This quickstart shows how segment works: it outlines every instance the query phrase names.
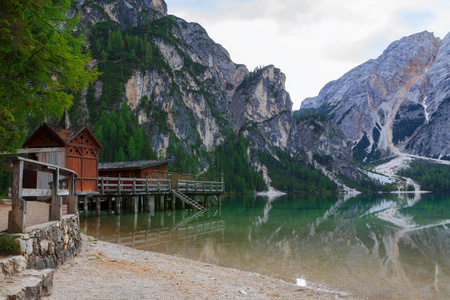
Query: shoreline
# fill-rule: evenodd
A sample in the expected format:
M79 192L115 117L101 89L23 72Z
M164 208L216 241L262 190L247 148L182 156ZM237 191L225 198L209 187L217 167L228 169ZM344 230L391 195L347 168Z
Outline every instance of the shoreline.
M201 298L224 299L236 298L263 299L330 299L351 298L346 292L328 291L318 288L300 286L286 282L282 280L259 274L210 264L171 255L139 250L120 245L97 240L82 234L82 245L76 257L68 261L55 270L53 294L43 299L138 299L197 299Z

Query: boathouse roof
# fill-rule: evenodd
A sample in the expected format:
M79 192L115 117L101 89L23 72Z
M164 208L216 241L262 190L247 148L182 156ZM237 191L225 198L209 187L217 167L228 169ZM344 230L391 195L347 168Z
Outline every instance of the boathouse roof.
M50 123L43 123L23 145L23 148L29 147L31 144L35 144L37 139L42 139L41 135L45 135L45 132L49 132L56 138L55 142L60 143L60 145L64 146L73 141L81 133L86 129L86 133L91 139L96 148L103 150L102 146L87 126L72 126L68 116L66 109L58 125L48 124ZM44 145L48 143L51 139L51 137L46 136L47 141L42 141ZM78 144L78 139L75 143Z
M99 170L121 170L127 169L125 170L136 169L144 169L170 163L172 161L169 159L165 160L158 160L136 161L115 162L111 162L99 163Z

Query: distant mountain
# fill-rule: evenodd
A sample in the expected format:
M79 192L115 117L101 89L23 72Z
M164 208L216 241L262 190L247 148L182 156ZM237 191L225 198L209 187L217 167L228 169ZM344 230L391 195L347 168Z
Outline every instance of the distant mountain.
M147 139L159 154L173 159L173 165L191 172L218 169L221 162L217 161L221 151L233 143L239 144L241 158L220 168L236 168L235 177L239 177L240 165L247 164L268 183L278 169L265 167L273 158L283 170L284 177L300 176L304 174L291 166L298 164L312 167L319 162L315 159L326 158L327 169L343 174L355 180L357 176L356 168L352 161L350 146L324 132L328 126L318 126L314 130L317 141L307 146L311 137L306 138L304 131L311 127L297 122L292 113L292 102L285 88L285 75L272 65L249 71L245 65L233 63L226 49L213 41L199 24L187 22L177 17L167 15L167 6L163 0L118 0L114 2L107 0L78 0L73 9L72 14L80 13L81 22L77 29L88 37L94 60L102 74L97 82L75 98L70 114L80 123L89 124L96 130L100 127L99 138L105 140L110 133L103 131L107 124L100 124L102 114L120 110L123 105L128 105ZM249 186L254 186L253 179L243 178ZM304 180L312 186L312 179L298 177L299 181ZM277 186L282 189L288 188L282 183ZM322 124L330 122L324 119Z
M425 31L406 37L394 42L376 59L368 61L348 72L340 78L325 85L317 97L308 98L303 101L301 110L313 109L325 114L338 126L353 145L355 158L362 160L375 159L398 150L418 155L439 158L450 159L450 33L442 40L435 38L433 34Z

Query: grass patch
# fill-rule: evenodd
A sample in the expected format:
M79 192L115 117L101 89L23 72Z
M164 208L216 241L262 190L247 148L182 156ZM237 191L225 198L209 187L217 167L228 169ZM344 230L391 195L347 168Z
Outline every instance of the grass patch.
M21 249L19 241L18 241L16 236L12 236L7 234L0 234L0 255L8 256L11 255L21 255Z

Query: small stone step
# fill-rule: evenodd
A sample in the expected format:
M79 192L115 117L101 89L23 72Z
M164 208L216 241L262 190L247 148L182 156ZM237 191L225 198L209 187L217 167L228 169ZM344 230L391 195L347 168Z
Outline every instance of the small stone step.
M0 300L20 300L24 299L28 300L35 299L39 299L42 297L51 295L53 288L53 278L54 270L50 269L38 270L28 269L8 279L7 279L0 283Z
M8 258L0 260L0 283L4 281L18 273L22 272L23 271L27 268L27 263L26 259L22 256L13 256Z

